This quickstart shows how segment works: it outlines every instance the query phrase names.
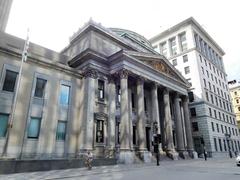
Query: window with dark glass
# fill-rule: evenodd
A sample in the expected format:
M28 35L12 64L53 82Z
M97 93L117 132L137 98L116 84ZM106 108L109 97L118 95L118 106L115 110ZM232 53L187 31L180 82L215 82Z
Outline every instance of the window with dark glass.
M188 66L186 67L184 67L185 74L189 74L190 72L190 67Z
M189 101L189 102L193 102L194 100L194 95L192 91L190 91L189 93L188 91Z
M68 105L69 103L70 90L70 86L64 85L62 83L61 87L60 98L60 104L64 105Z
M67 122L63 121L58 121L57 129L56 136L56 140L65 140L66 134L66 126Z
M28 138L33 138L37 139L39 136L40 129L41 119L39 118L35 118L31 117L31 118L28 130Z
M214 124L215 123L211 122L212 128L213 133L215 131Z
M217 141L215 137L214 140L215 150L218 151L217 145Z
M133 126L133 144L136 145L136 126Z
M219 131L219 127L218 123L216 123L217 131L218 133Z
M97 120L96 123L96 142L99 143L103 143L104 141L104 121L100 120Z
M131 94L132 103L132 107L134 110L135 106L135 102L134 93Z
M199 130L198 125L198 123L196 122L192 122L192 128L194 132L195 132Z
M227 141L223 140L224 146L224 150L227 151L226 142Z
M98 98L102 100L104 99L104 81L100 80L98 80Z
M177 64L177 59L173 59L172 62L173 66L176 66Z
M2 90L4 91L13 92L14 92L16 80L18 75L18 73L13 71L7 70L6 71L5 79L4 81Z
M195 117L196 115L196 109L194 108L190 108L190 113L192 117Z
M188 62L188 57L189 56L185 55L183 57L183 63Z
M8 122L9 115L5 114L0 114L0 137L5 137L6 135L7 130Z
M220 138L219 140L219 146L221 152L222 150L222 142Z
M147 100L145 96L144 99L144 110L147 111L148 111L147 106Z
M39 78L37 78L35 90L34 96L39 98L43 98L44 94L44 92L47 80Z

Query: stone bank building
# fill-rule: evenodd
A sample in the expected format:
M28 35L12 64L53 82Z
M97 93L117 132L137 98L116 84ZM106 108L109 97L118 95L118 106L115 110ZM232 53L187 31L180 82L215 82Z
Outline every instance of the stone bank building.
M134 32L122 29L106 28L90 20L70 38L70 44L59 53L53 51L30 42L28 60L23 65L23 71L12 125L9 125L9 117L12 111L17 82L19 78L19 71L24 40L0 31L0 153L5 148L7 157L17 159L43 159L66 158L78 158L88 150L93 152L94 156L107 158L116 157L121 162L129 163L135 161L137 157L146 162L151 160L153 150L152 145L152 138L154 133L161 134L161 141L160 152L174 159L180 157L193 156L193 144L189 117L187 89L190 85L165 57L154 51L149 42L142 36ZM6 145L6 137L8 133L8 142ZM154 128L155 123L158 128Z

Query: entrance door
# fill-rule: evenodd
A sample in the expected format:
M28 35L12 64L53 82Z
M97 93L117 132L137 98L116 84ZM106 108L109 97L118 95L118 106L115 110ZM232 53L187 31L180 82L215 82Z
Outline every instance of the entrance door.
M150 146L151 148L150 143L151 143L150 136L150 132L151 128L150 127L146 127L146 146L148 151L150 151Z

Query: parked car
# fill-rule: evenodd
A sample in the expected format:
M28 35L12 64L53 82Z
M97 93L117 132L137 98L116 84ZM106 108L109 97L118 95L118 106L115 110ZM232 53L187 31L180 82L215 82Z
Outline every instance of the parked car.
M240 154L238 154L238 156L236 158L236 162L237 166L240 166Z

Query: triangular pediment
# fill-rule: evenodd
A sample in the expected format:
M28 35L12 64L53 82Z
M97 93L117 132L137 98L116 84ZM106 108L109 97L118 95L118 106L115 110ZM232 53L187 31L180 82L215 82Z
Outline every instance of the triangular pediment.
M178 70L172 66L168 60L164 59L165 58L161 55L155 55L142 53L136 52L132 52L128 51L127 53L131 56L132 56L147 65L151 67L155 70L156 70L161 73L171 77L178 81L179 81L185 84L189 84L188 83L186 80Z

